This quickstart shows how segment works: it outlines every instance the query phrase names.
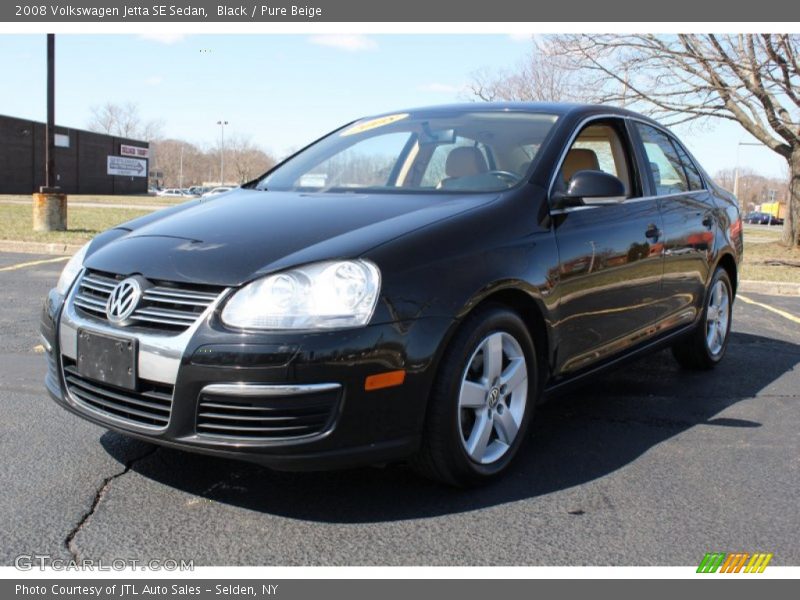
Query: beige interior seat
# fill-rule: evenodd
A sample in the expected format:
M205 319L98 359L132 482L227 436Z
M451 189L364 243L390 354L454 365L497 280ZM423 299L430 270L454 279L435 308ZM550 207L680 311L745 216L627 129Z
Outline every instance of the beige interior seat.
M596 153L592 149L578 148L571 148L566 156L562 168L563 179L567 184L576 172L583 170L594 170L601 171L599 161Z
M473 146L462 146L457 147L450 151L447 157L445 165L445 173L448 178L455 178L466 177L488 172L488 166L482 152L477 148Z

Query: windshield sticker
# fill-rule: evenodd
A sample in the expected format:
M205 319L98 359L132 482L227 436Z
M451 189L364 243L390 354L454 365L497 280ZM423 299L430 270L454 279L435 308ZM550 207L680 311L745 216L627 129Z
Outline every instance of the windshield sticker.
M357 123L340 134L342 137L361 133L399 121L408 117L409 113L401 113L377 118Z

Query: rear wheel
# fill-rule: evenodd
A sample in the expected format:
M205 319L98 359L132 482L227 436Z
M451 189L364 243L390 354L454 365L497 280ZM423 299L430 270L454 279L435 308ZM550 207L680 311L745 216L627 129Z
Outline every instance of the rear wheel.
M444 356L430 400L421 450L412 463L423 475L457 486L478 485L499 476L508 466L523 443L535 401L537 374L534 344L524 323L517 314L503 307L491 306L480 310L469 317L451 342Z
M731 323L733 293L730 279L725 269L719 267L713 277L708 291L702 319L691 336L672 347L674 357L683 368L699 370L711 369L719 363L723 357L727 346Z

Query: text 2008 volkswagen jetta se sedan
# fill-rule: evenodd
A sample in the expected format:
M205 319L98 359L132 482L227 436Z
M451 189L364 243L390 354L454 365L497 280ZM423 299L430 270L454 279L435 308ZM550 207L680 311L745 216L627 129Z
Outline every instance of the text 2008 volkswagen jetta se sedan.
M642 351L670 344L682 366L712 368L725 353L742 244L741 223L735 199L715 185L673 134L646 117L609 107L550 104L469 105L405 111L357 121L333 132L284 161L261 178L230 193L189 202L125 223L96 237L71 259L45 303L41 325L49 361L48 390L62 406L97 424L168 446L248 460L283 469L314 469L407 459L428 475L459 486L483 482L505 471L525 438L535 404L553 390Z

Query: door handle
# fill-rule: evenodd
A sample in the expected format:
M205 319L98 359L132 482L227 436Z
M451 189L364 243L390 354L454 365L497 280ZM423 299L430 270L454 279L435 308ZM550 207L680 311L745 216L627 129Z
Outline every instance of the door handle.
M659 229L655 224L651 224L648 228L645 233L645 237L654 241L658 239L661 235L661 231Z

